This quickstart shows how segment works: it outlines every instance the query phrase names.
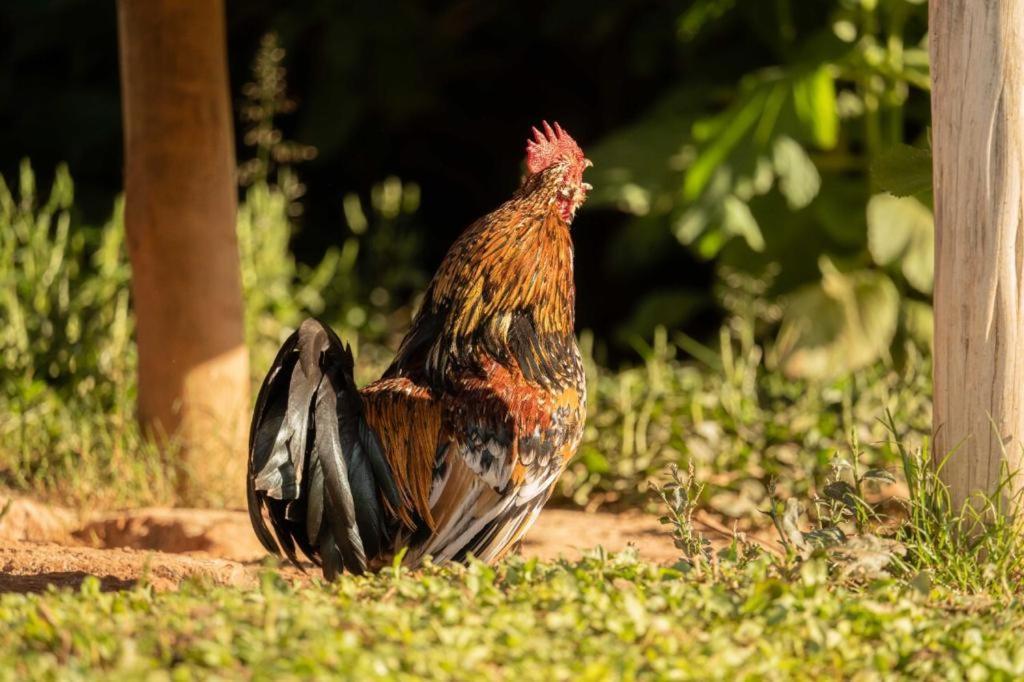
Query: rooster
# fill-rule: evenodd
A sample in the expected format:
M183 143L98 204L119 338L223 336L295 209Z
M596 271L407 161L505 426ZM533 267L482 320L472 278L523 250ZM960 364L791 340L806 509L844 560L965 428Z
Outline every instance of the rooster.
M247 484L249 514L256 534L268 551L297 560L297 548L322 569L327 580L347 571L358 574L390 564L401 551L406 565L414 566L430 555L435 562L464 561L469 555L495 563L518 545L537 517L583 437L586 395L583 365L574 334L573 250L569 227L591 188L581 177L591 163L568 133L545 122L527 143L525 177L511 199L467 228L447 252L393 361L381 378L360 390L354 385L352 352L324 322L307 318L281 347L259 392L251 427Z

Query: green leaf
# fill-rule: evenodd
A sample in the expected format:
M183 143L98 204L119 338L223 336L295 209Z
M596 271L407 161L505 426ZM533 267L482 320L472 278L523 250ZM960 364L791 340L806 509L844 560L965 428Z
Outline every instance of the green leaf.
M791 209L796 210L806 207L818 194L821 184L821 178L816 167L801 145L788 136L779 136L773 147L773 165L778 178L778 187Z
M839 124L835 83L831 65L825 64L795 81L793 85L794 108L798 119L807 129L814 144L822 149L833 149L838 142Z
M934 313L931 305L918 301L906 300L903 304L901 314L903 327L910 338L926 349L932 347L934 334Z
M687 245L691 244L703 233L707 226L709 221L708 216L708 210L699 203L683 212L673 223L673 231L676 237L682 244Z
M930 293L932 289L934 269L934 221L930 210L914 197L897 197L887 194L878 194L870 199L867 207L868 247L874 261L882 266L897 262L909 284L922 293Z
M694 126L694 138L701 139L713 134L715 138L700 154L689 168L683 186L683 198L687 201L693 201L697 199L716 171L726 160L734 149L760 118L763 112L767 95L765 89L756 89L747 98L723 114L710 121L700 122Z
M756 251L762 251L765 247L764 239L757 222L748 205L733 195L729 195L723 202L723 211L722 224L723 230L732 235L743 236L750 248Z
M588 472L600 474L604 474L611 471L611 466L606 457L599 451L593 448L585 448L581 454L580 459Z
M690 42L699 36L704 27L713 24L734 9L736 3L735 0L695 0L690 7L680 14L677 20L677 34L681 42Z
M827 258L823 257L820 265L823 274L821 282L803 287L790 297L786 305L775 349L777 360L782 370L791 377L830 378L848 373L887 355L897 327L899 308L899 294L893 283L884 273L868 270L846 273L840 273Z
M732 195L730 190L733 184L733 175L729 168L723 167L717 169L699 201L689 207L673 220L672 230L677 239L684 245L690 245L697 241L698 252L708 258L714 257L728 238L720 232L708 231L711 227L724 227L725 202ZM743 233L743 216L735 214L732 218L735 229L729 236Z
M714 258L722 249L726 244L728 237L724 231L709 231L700 238L696 245L697 255L707 260Z
M925 196L932 191L932 150L914 147L904 144L897 144L883 152L872 165L871 170L872 181L876 188L898 197L917 196Z

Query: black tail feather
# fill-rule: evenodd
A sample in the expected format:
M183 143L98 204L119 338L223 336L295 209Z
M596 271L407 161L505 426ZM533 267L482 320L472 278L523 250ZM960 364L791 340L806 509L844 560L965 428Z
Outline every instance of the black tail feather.
M362 573L366 568L366 556L356 519L355 507L350 484L346 460L351 456L355 444L348 440L343 446L339 426L338 403L336 394L331 390L317 391L315 414L316 428L314 450L323 468L327 504L325 518L329 524L345 568L356 573Z
M395 523L382 501L382 496L393 509L400 504L396 485L378 439L362 417L362 402L353 380L353 354L324 323L309 318L283 344L260 390L252 423L247 490L251 523L260 541L271 553L283 553L297 564L296 546L314 562L321 564L328 580L345 571L360 573L388 547ZM264 512L271 522L268 529Z
M323 523L324 511L324 482L323 471L319 459L314 459L311 463L311 474L309 478L309 492L307 500L307 523L306 536L312 541L319 543L320 534Z

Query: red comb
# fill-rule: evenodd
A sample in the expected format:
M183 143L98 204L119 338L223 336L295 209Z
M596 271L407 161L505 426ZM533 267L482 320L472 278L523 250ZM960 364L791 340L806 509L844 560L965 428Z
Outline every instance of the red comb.
M575 162L581 162L584 158L582 150L569 134L562 129L556 121L553 128L545 120L542 124L543 132L533 127L533 139L528 140L526 152L526 163L528 172L532 174L539 172L564 159L568 159Z

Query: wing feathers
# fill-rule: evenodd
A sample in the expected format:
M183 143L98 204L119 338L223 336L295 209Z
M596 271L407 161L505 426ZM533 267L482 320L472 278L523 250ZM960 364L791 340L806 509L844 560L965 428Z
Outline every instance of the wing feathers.
M437 463L442 420L442 407L429 388L417 384L407 378L385 378L368 386L362 390L367 430L372 437L364 438L371 465L375 472L384 466L395 473L393 490L385 491L384 500L387 506L402 519L405 526L410 530L420 523L433 527L429 500L434 471Z

